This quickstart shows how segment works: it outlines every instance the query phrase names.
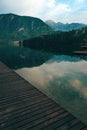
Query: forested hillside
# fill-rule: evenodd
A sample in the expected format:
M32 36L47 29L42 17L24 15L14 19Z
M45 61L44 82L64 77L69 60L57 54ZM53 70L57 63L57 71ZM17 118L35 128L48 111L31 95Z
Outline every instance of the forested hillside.
M80 50L78 49L83 45L87 43L87 27L84 28L79 30L74 30L67 32L57 32L53 34L47 35L42 35L38 37L26 40L23 41L23 46L31 48L38 49L40 50L53 52L58 53L71 53L76 50Z
M53 30L41 20L38 18L31 17L25 16L20 16L13 14L0 14L0 40L21 40L25 39L30 38L41 35L51 33Z

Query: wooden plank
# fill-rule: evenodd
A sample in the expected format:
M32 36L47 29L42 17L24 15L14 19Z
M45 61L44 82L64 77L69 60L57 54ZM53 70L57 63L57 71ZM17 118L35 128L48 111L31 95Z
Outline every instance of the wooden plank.
M77 119L71 114L64 109L58 104L57 104L29 83L22 78L17 74L10 69L4 64L1 61L0 63L0 130L52 130L56 129L61 130L70 130L68 129L75 130L86 130L87 128L87 126Z
M81 46L81 48L86 48L87 50L87 46Z
M77 51L73 52L73 54L80 55L87 55L87 51Z

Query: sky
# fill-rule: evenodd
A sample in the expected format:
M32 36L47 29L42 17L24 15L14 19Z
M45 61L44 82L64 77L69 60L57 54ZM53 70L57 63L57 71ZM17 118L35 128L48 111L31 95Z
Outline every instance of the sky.
M44 21L48 20L52 20L56 22L69 23L73 23L71 22L78 23L76 22L80 23L84 23L87 24L87 0L0 0L0 14L12 13L20 15L29 16L37 17L43 20Z

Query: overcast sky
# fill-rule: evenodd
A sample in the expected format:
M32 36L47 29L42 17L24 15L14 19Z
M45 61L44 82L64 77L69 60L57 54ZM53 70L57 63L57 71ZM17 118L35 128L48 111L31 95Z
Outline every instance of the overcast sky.
M69 23L73 22L86 23L87 25L87 0L0 0L0 14L7 13L13 13L21 15L31 16L40 18L45 21L46 20L53 20L57 22Z

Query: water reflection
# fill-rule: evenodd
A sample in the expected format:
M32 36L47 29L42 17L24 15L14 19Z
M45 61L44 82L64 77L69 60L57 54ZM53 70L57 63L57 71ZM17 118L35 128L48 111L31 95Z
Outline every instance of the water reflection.
M0 46L0 60L2 61L11 68L13 69L16 68L14 69L18 68L29 67L38 66L42 64L48 60L48 59L52 57L52 54L50 54L43 52L45 53L38 51L27 48L25 48L17 46L13 46L6 44L8 45L4 45Z
M87 124L87 86L87 61L83 60L82 60L79 58L67 56L55 56L42 65L38 67L17 69L19 70L15 71L22 76L27 80L54 100L58 103L60 104L76 116L81 120Z

